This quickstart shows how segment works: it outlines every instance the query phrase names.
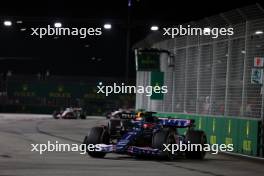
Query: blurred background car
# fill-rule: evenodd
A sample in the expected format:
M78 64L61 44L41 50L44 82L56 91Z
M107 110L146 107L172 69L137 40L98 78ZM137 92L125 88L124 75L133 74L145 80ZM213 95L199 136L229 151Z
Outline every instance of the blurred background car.
M67 108L63 110L63 109L59 111L54 111L53 116L54 119L86 119L86 115L85 110L84 112L82 108L75 108L69 107L71 108Z

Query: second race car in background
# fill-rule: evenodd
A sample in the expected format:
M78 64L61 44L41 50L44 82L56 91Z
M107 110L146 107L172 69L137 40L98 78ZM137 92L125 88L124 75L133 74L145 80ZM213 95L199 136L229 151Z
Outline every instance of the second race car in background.
M84 112L82 108L73 108L69 107L71 108L67 108L63 110L58 111L54 111L53 116L54 119L86 119L86 115L85 110Z
M105 115L107 119L120 119L123 113L132 113L136 111L133 109L125 109L119 108L121 109L111 111L106 113Z

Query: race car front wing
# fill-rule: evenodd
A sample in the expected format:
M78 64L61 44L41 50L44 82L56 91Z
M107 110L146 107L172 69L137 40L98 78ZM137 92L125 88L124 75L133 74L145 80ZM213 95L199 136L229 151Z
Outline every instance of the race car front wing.
M100 152L111 153L126 153L132 155L141 155L158 156L162 151L158 150L160 149L156 149L149 147L144 147L130 146L125 150L119 151L121 150L118 150L116 145L111 145L113 144L108 145L104 144L97 144L97 148L98 147L101 149Z

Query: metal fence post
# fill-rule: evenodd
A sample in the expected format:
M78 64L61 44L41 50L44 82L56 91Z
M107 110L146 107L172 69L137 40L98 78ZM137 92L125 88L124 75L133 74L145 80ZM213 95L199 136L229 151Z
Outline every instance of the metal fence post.
M201 55L201 49L200 40L200 36L198 36L198 57L197 72L197 90L196 105L196 112L198 115L199 111L199 98L200 94L199 96L200 90L200 71Z
M186 103L187 95L187 81L188 81L187 77L188 73L187 75L188 69L188 52L189 46L188 48L188 44L187 42L185 57L186 58L185 61L185 72L184 77L185 81L184 90L184 106L183 110L185 114L186 110L186 105L187 101Z
M177 52L176 47L176 39L174 39L173 49L173 53L174 65L172 72L172 110L170 111L174 112L175 110L175 71L176 59L175 55L176 57L176 50Z
M263 155L261 156L264 157L264 85L262 85L261 89L262 89L261 91L262 95L261 110L261 119L262 117L261 124L261 130L260 145L261 145L260 149L261 151L259 152Z
M212 68L211 75L212 73L211 77L211 81L210 90L211 88L210 95L210 103L208 115L209 113L211 116L212 112L212 98L214 94L213 89L214 89L214 85L215 81L214 83L215 77L215 66L216 50L216 41L212 41L213 47L212 51L213 53Z
M246 79L247 73L246 75L247 71L247 61L248 49L247 45L248 35L248 21L246 21L245 28L245 50L243 70L243 75L242 90L242 103L241 108L242 106L241 114L239 115L243 116L245 115L244 110L246 106L246 87L245 87L247 79L246 81Z
M172 102L172 107L171 112L174 112L175 100L174 102L175 98L175 85L174 87L175 83L175 74L173 69L172 76L172 98L171 102L172 100L171 104Z
M229 96L229 86L230 70L231 54L232 50L231 43L231 38L229 35L228 40L228 49L227 54L228 52L227 61L226 77L225 97L224 108L224 114L226 117L229 113L229 108L228 110L229 102L228 104Z

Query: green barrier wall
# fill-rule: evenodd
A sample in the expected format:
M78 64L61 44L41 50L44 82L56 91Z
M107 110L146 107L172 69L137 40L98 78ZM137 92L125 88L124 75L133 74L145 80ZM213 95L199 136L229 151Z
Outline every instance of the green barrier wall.
M207 135L207 139L210 144L233 144L234 148L234 152L249 155L255 156L259 156L260 150L260 131L261 121L254 119L248 119L237 117L210 116L194 115L185 114L163 113L157 113L156 116L161 117L177 118L190 119L195 119L196 129L204 130ZM180 129L179 132L184 133L186 129Z

